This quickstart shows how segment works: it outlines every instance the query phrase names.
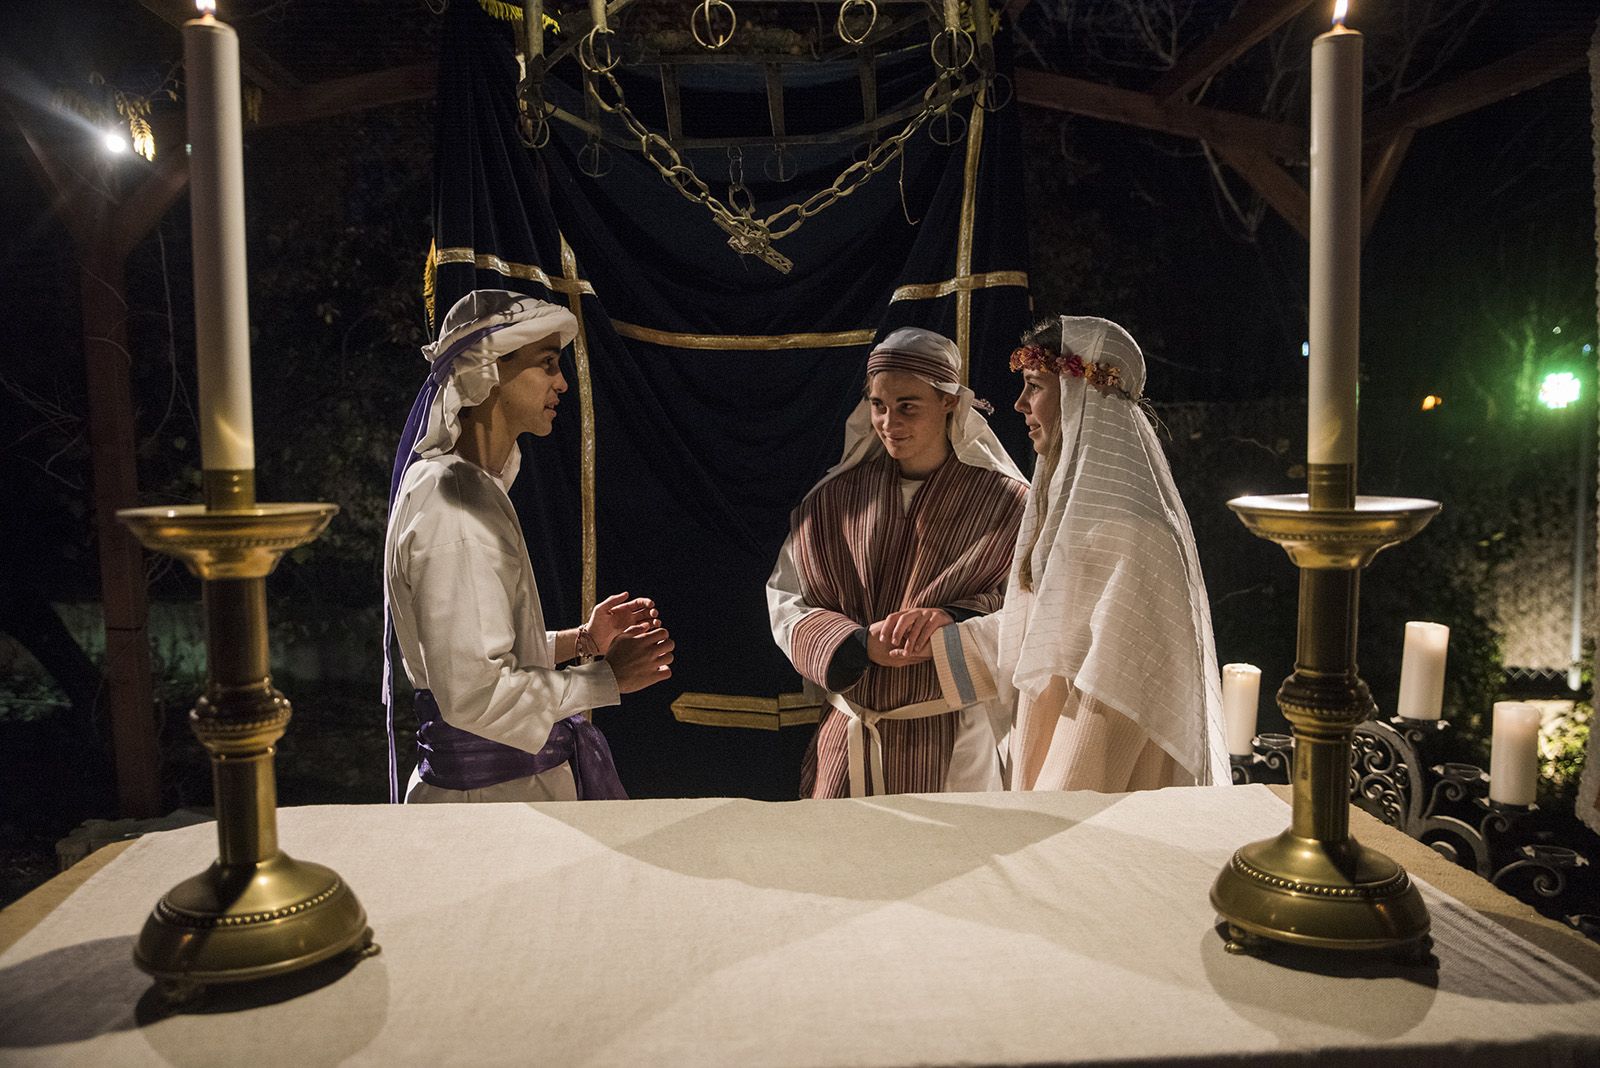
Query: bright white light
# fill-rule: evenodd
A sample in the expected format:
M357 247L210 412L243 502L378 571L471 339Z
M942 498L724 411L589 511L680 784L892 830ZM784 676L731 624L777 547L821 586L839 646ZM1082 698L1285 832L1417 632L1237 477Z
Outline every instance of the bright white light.
M103 146L106 151L112 154L122 154L128 151L129 145L125 136L117 131L107 131L103 138Z
M1566 408L1579 401L1581 393L1581 382L1572 372L1554 372L1545 376L1541 384L1539 395L1539 401L1548 408L1555 410Z
M198 12L202 14L214 14L216 10L216 4L215 0L195 0L195 5Z
M1303 358L1309 358L1310 352L1310 348L1309 341L1303 341L1301 348L1301 354Z
M1558 325L1552 328L1552 333L1558 335L1562 333L1562 327Z
M1336 0L1334 8L1333 20L1335 24L1341 24L1344 22L1348 12L1349 0Z

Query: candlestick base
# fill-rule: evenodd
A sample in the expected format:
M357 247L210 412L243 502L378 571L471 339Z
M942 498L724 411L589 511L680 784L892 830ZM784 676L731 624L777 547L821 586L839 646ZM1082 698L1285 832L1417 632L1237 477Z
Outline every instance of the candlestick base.
M1429 931L1429 918L1420 894L1401 866L1383 854L1349 838L1332 844L1288 832L1240 848L1219 876L1210 894L1214 907L1231 924L1262 938L1319 948L1341 950L1389 950L1416 945Z
M291 704L270 684L265 579L285 552L316 538L338 510L331 504L266 504L228 509L199 507L123 509L117 515L146 547L180 558L203 582L208 668L206 688L190 714L190 726L211 757L220 856L207 870L180 883L163 896L144 925L133 954L136 965L159 980L169 1006L189 999L209 984L258 980L295 971L345 953L375 953L364 910L349 887L327 866L293 860L277 848L274 748L291 719Z
M1331 950L1396 952L1413 959L1426 951L1429 918L1421 894L1398 863L1352 839L1348 827L1353 729L1377 710L1354 660L1360 572L1380 550L1412 537L1439 511L1438 502L1406 498L1341 496L1355 507L1313 507L1306 495L1241 497L1228 503L1253 533L1282 545L1301 571L1296 669L1279 690L1278 702L1294 731L1293 809L1290 828L1280 835L1239 848L1213 885L1210 901L1228 925L1230 952L1259 950L1267 940Z
M197 991L205 985L263 979L302 969L347 952L364 953L375 951L363 907L336 872L319 864L298 861L280 852L260 863L226 866L216 861L205 871L176 885L162 897L146 921L133 951L137 967L166 984L183 984Z

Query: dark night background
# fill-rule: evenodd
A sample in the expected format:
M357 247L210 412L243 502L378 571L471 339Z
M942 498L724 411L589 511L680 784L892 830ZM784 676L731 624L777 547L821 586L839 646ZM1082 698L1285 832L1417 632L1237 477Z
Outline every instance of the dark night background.
M1463 753L1482 760L1489 703L1503 683L1500 643L1481 595L1486 570L1516 566L1516 542L1542 500L1569 501L1580 414L1543 412L1531 386L1549 369L1578 372L1592 406L1595 320L1594 194L1589 81L1582 72L1419 132L1366 248L1363 264L1362 491L1441 498L1447 511L1417 540L1378 559L1364 585L1361 664L1381 707L1393 703L1404 619L1433 618L1453 626L1447 715L1464 726ZM271 582L275 649L301 648L276 668L297 713L278 760L283 803L382 801L382 712L377 700L379 564L387 467L418 377L417 347L427 338L421 270L432 231L433 106L419 102L246 134L257 449L262 500L336 500L343 510L328 534L287 561ZM1214 608L1219 658L1263 666L1263 730L1278 724L1269 691L1292 667L1295 575L1279 550L1249 537L1222 505L1237 493L1295 490L1304 456L1305 243L1225 167L1214 171L1197 143L1028 107L1022 113L1034 309L1104 315L1127 325L1149 355L1149 392L1171 433L1169 453L1197 533ZM95 601L99 590L91 523L77 258L12 124L0 136L0 495L0 592L8 631L35 626L38 611ZM39 853L86 816L107 816L102 724L70 685L21 671L0 677L0 750L14 766L0 790L0 902L39 879ZM130 367L137 409L141 503L194 501L198 488L187 201L181 199L128 260ZM181 78L179 33L135 2L9 5L0 16L0 58L12 90L106 107L111 90L155 95L155 114L179 108L158 93ZM1357 4L1351 22L1369 34L1368 112L1562 32L1593 30L1594 8L1583 0L1436 0L1462 18L1415 36ZM242 34L307 82L428 59L437 54L440 21L421 0L278 0L223 9ZM1037 0L1021 17L1015 62L1141 89L1157 77L1160 62L1118 34L1120 4ZM1204 104L1305 123L1304 53L1326 19L1318 6L1251 52L1207 89ZM171 807L210 803L202 755L182 722L200 682L182 635L154 636ZM753 767L796 767L808 727L751 739ZM198 584L170 563L148 556L153 602L194 603ZM1181 38L1188 45L1227 17L1230 3L1148 3L1188 14ZM85 153L76 162L102 184L131 183L144 161ZM673 794L673 767L652 766L628 784L637 796ZM792 781L744 782L734 769L726 792L791 796ZM1414 46L1399 83L1388 77L1401 42ZM1419 410L1427 393L1446 398L1437 411Z

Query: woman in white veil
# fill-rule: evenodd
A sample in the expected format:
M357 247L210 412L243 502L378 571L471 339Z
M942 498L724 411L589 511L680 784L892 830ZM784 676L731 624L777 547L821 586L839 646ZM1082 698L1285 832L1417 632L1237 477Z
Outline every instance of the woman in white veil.
M967 704L994 693L996 707L1016 710L1008 747L1010 788L1117 791L1230 781L1222 730L1220 687L1206 591L1189 522L1149 416L1140 406L1145 380L1144 360L1137 344L1120 326L1096 317L1061 317L1032 329L1011 358L1026 380L1015 408L1025 416L1039 458L1023 518L1004 607L1000 612L942 628L924 649L904 651L909 659L931 652L947 699Z

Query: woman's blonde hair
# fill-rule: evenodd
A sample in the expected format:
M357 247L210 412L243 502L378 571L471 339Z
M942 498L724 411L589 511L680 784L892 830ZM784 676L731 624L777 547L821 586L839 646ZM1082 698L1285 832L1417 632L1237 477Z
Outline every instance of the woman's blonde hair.
M1032 558L1039 539L1044 531L1044 518L1048 514L1049 490L1055 469L1061 459L1062 440L1058 428L1053 428L1048 435L1049 445L1037 462L1037 476L1034 480L1035 512L1037 519L1028 545L1021 547L1019 565L1019 586L1025 591L1032 592L1034 581ZM1057 354L1061 352L1061 321L1059 317L1053 317L1039 322L1022 335L1021 346L1037 345Z

